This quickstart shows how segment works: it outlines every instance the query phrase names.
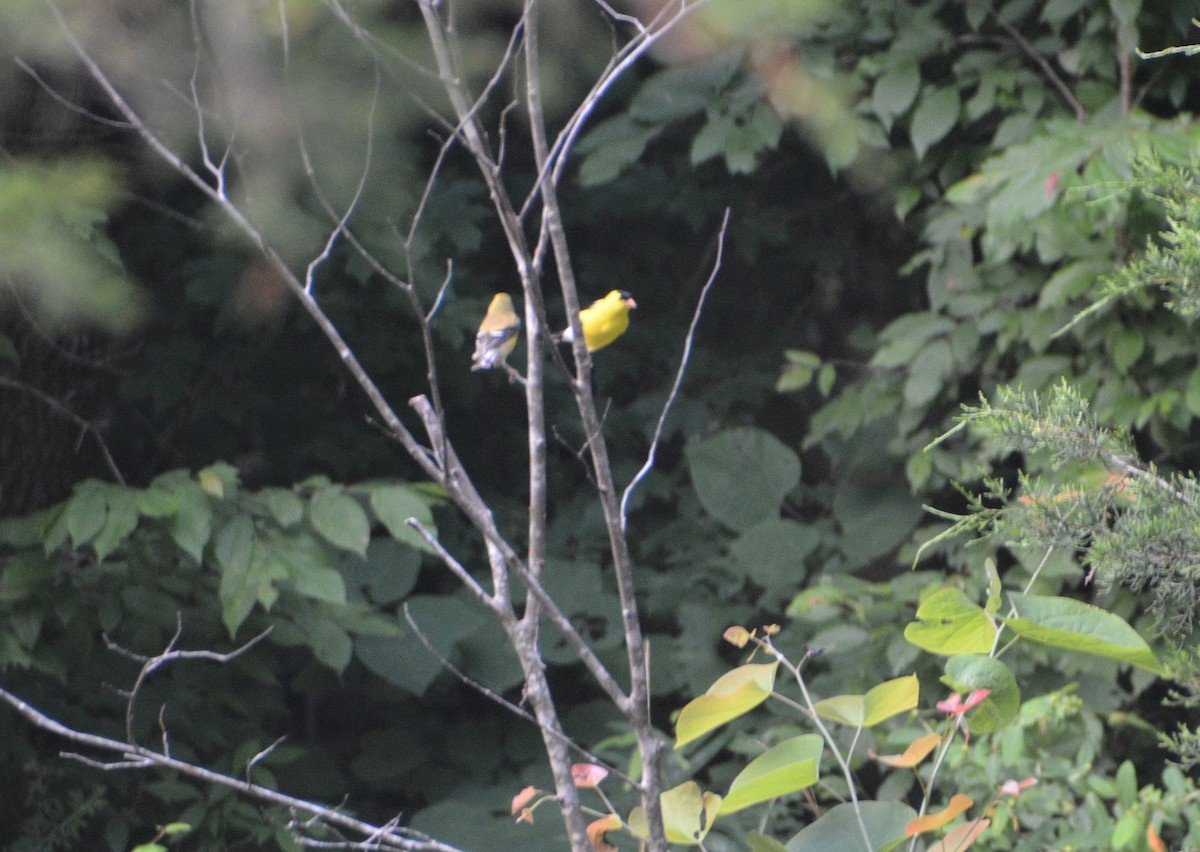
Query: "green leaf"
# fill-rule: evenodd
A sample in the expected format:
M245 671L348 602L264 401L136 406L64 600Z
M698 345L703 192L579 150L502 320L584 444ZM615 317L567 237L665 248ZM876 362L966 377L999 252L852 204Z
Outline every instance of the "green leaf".
M365 565L359 569L359 578L374 603L384 605L396 602L412 591L417 581L420 569L420 557L417 551L392 539L380 537L372 540L368 546Z
M906 825L917 816L916 811L901 802L861 801L856 805L849 803L836 805L789 840L786 845L787 852L863 852L864 842L856 807L870 839L870 850L878 850L896 838L904 838Z
M680 712L676 722L676 745L677 749L755 708L769 697L772 692L776 673L779 663L747 664L724 674L704 694L689 702Z
M396 484L371 487L369 501L374 513L393 539L428 553L434 552L423 538L407 522L409 518L414 518L436 537L437 531L429 500L411 486Z
M328 619L322 618L306 618L298 624L305 636L309 646L319 661L334 671L340 674L350 662L353 652L353 643L349 635L344 629Z
M680 65L672 65L651 75L641 87L630 103L629 112L635 119L648 123L663 124L681 119L699 112L711 105L718 94L730 84L742 62L743 51L739 49L723 52L703 61Z
M334 545L364 556L370 537L370 525L366 514L359 503L339 489L331 487L319 489L312 497L309 504L309 518L313 528L327 540Z
M920 522L924 514L920 501L900 482L863 481L846 478L839 485L834 495L833 514L842 531L840 544L849 568L861 566L890 552L908 537Z
M80 484L66 506L66 520L67 528L74 547L78 548L90 541L103 529L107 518L107 503L99 482L90 480Z
M211 535L212 508L209 497L197 483L189 481L182 484L175 492L177 499L177 510L171 520L170 528L171 536L180 548L198 562L202 561L203 551Z
M98 560L102 561L118 547L137 526L139 519L137 492L122 486L110 486L106 491L107 515L104 527L92 542Z
M696 782L688 781L676 787L663 792L660 796L666 838L670 843L691 846L701 843L711 828L722 801L721 796L710 792L703 792ZM641 838L648 836L648 827L643 809L639 805L631 812L627 821L628 829Z
M222 618L231 636L236 635L237 629L251 611L257 597L259 585L267 580L264 553L254 553L253 522L247 516L237 516L218 532L214 550L221 573L218 589L218 596L222 606Z
M956 89L946 87L932 90L926 90L912 116L910 124L910 138L918 159L922 159L930 147L942 139L956 124L960 110L959 94Z
M907 111L914 101L920 86L920 76L917 64L912 61L906 61L890 68L876 80L872 95L872 107L886 130L890 131L893 119Z
M648 143L661 132L661 127L637 124L627 115L619 115L599 124L584 138L576 149L583 157L579 170L579 181L584 186L595 186L612 180L640 159Z
M1136 329L1128 328L1122 328L1111 337L1109 341L1114 364L1120 372L1125 373L1129 370L1142 354L1145 347L1145 339L1141 332Z
M819 778L819 766L824 743L821 737L815 734L804 734L781 742L753 760L736 776L721 804L719 815L728 815L753 805L801 790L816 783Z
M970 711L967 718L970 730L973 734L988 734L1005 727L1018 716L1020 708L1021 694L1014 675L1003 662L982 654L957 655L947 660L945 668L946 676L943 680L948 682L952 689L964 695L981 688L990 690L990 696Z
M720 432L687 448L686 454L693 484L700 502L713 517L735 530L744 530L765 519L777 516L782 499L799 484L801 469L798 455L768 432L754 427L739 427Z
M1049 646L1096 655L1134 665L1161 676L1165 674L1163 666L1140 635L1120 617L1097 607L1070 598L1029 595L1012 592L1008 596L1017 613L1016 617L1006 619L1005 625L1023 638Z
M983 609L976 604L957 588L944 588L933 593L920 604L916 613L918 621L909 623L904 630L905 639L914 645L932 653L950 656L964 654L986 654L991 652L995 639L996 629Z
M266 488L260 494L272 515L281 526L290 527L300 522L304 513L304 505L301 499L292 491L280 488Z
M438 675L444 671L441 661L424 646L401 617L406 632L402 638L379 636L356 636L354 643L355 655L366 667L392 684L419 696L423 694ZM405 607L427 640L443 657L451 658L458 643L478 630L484 617L478 608L454 599L435 596L415 596L406 603Z
M730 554L755 582L769 589L791 590L801 583L805 574L804 559L817 548L822 538L821 532L815 527L803 525L791 520L770 517L746 530L730 545Z
M814 706L818 714L837 723L853 727L871 727L893 716L913 709L917 706L919 698L919 682L914 674L894 679L875 686L864 695L846 695L836 696L816 702Z

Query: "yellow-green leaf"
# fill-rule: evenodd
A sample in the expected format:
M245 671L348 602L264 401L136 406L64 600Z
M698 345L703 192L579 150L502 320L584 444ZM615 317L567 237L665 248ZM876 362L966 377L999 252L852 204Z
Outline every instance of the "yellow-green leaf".
M819 777L819 765L824 742L819 735L805 734L781 742L753 760L735 778L722 802L719 815L727 815L750 806L801 790L816 783Z
M909 623L904 630L905 638L913 645L935 654L948 655L991 652L994 644L996 629L986 612L957 588L943 588L932 594L921 603L916 613L918 621Z
M691 701L681 710L676 725L676 741L675 748L679 748L718 727L744 714L765 701L772 691L778 662L765 664L747 664L725 674L714 683L705 694Z
M1146 642L1130 625L1118 616L1100 608L1069 598L1010 593L1009 597L1017 613L1016 617L1005 620L1005 625L1023 638L1049 646L1092 654L1135 665L1159 675L1165 674L1162 665Z

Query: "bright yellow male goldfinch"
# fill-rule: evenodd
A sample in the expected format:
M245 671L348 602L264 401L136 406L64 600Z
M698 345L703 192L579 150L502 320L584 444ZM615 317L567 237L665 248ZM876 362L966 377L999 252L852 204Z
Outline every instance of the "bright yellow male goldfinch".
M515 311L511 297L506 293L498 293L493 298L477 332L475 349L472 359L472 371L493 368L499 366L507 368L507 358L515 348L521 327L521 321Z
M593 352L610 344L625 332L629 325L629 312L638 306L629 292L621 290L612 290L606 296L580 311L579 318L588 352ZM574 340L572 330L569 326L559 338L563 342L570 342Z

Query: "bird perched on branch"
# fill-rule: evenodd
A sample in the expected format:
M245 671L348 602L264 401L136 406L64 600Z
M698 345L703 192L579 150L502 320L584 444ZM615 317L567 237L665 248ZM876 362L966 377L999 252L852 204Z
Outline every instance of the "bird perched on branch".
M612 290L606 296L580 311L579 318L588 352L593 352L610 344L625 332L629 325L629 312L638 306L630 293L622 290ZM568 327L559 337L560 342L572 342L574 338L572 328Z
M498 293L492 299L477 332L475 349L472 359L471 371L500 367L511 370L506 360L516 345L522 322L515 311L511 297L506 293Z

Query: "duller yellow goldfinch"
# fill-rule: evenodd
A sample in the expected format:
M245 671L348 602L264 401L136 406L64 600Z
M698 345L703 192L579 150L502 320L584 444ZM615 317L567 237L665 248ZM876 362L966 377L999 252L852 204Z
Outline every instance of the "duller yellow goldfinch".
M638 306L630 293L622 290L612 290L606 296L580 311L579 318L583 331L585 344L589 352L593 352L610 344L625 332L629 325L629 312ZM573 330L569 326L559 339L564 342L573 342Z
M499 366L507 368L507 358L515 348L521 327L521 321L515 311L511 297L506 293L498 293L492 299L477 332L475 349L472 359L472 371L493 368Z

